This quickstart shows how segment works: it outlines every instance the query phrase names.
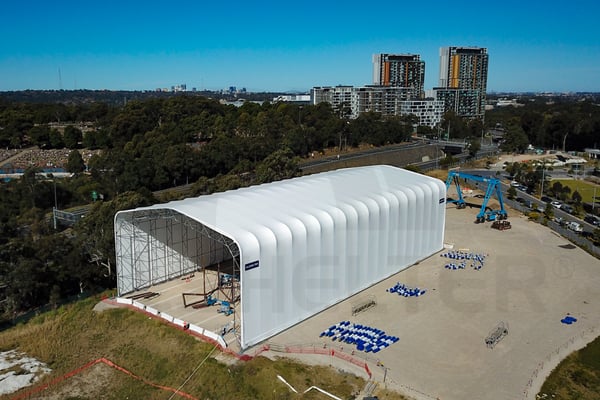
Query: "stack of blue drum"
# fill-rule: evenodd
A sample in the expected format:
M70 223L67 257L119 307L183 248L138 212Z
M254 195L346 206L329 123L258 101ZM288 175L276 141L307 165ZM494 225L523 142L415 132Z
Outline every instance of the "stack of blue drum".
M575 322L577 322L577 320L576 318L569 315L568 314L565 318L561 319L561 323L565 324L570 325Z
M460 269L465 269L466 267L466 262L463 261L459 263L458 264L453 262L448 263L443 266L447 269L455 270Z
M457 251L453 250L441 254L442 257L445 257L453 260L457 260L459 262L450 262L445 264L445 268L452 270L465 269L468 263L470 262L470 267L476 270L480 270L483 266L485 262L486 255L477 253L461 251Z
M398 282L391 288L386 290L387 292L392 293L396 293L400 296L407 297L417 297L425 294L426 290L418 288L419 287L412 288Z
M353 324L349 321L342 321L330 327L321 333L319 337L330 337L333 341L337 341L351 345L355 345L357 350L376 353L399 340L399 338L394 336L386 335L384 331L364 325L357 324Z

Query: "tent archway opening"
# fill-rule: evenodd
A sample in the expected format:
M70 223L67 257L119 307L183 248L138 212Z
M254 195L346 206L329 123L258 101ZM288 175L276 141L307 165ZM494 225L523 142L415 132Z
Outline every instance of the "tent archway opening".
M168 209L157 209L126 213L115 226L115 238L117 263L121 266L118 278L118 292L120 296L147 288L160 283L200 273L202 276L201 287L194 287L192 294L205 297L211 295L232 303L238 302L240 297L240 254L239 247L231 238L216 231L205 225L174 210Z

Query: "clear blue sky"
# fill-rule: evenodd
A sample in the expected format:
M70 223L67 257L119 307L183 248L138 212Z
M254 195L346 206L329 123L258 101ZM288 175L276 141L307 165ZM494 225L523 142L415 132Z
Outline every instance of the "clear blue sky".
M190 88L214 90L234 86L252 91L308 91L311 87L342 84L359 86L372 83L372 53L417 53L426 63L426 90L438 85L439 48L445 46L470 46L487 47L489 55L488 91L600 91L600 6L597 0L570 1L539 0L465 1L299 1L194 1L114 0L92 1L5 0L0 15L0 91L34 89L69 89L149 90L185 83Z

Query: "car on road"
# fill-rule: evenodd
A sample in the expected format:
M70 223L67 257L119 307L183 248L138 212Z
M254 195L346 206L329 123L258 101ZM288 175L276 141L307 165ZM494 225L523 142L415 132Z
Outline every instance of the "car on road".
M561 226L565 226L567 222L563 217L555 217L553 220L553 221Z
M577 233L580 233L584 231L583 227L580 223L573 221L572 221L567 224L567 228Z
M594 235L593 232L585 231L585 229L582 233L581 231L581 236L583 237L591 240L591 237L592 239Z
M542 213L545 211L545 208L543 204L531 203L529 206L530 210L532 211L536 211Z
M564 203L561 207L561 210L566 212L570 214L572 214L574 210L572 206L565 204Z

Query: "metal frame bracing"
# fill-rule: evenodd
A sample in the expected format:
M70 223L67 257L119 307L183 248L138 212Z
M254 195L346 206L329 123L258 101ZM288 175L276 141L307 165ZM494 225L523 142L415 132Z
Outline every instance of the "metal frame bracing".
M239 282L240 272L239 249L236 243L230 238L184 215L169 209L158 209L130 213L121 215L116 221L115 228L116 257L119 267L118 293L122 295L198 271L206 274L208 268L216 271L219 277L226 272L221 271L221 265L228 264L227 273L235 279L227 288L217 287L231 303L239 299Z

